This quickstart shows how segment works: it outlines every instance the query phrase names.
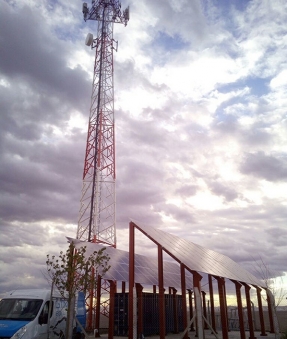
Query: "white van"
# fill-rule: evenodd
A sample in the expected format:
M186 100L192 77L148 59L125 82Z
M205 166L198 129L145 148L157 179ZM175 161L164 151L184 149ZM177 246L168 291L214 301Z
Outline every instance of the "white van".
M8 292L6 296L0 301L0 338L15 339L44 339L48 338L48 323L49 325L49 339L64 338L67 313L67 299L63 298L59 292L53 292L51 309L50 312L51 316L49 320L50 299L51 291L42 289L33 289L29 290L17 290ZM80 322L84 328L85 326L85 313L84 298L83 296L76 301L80 312L79 317Z

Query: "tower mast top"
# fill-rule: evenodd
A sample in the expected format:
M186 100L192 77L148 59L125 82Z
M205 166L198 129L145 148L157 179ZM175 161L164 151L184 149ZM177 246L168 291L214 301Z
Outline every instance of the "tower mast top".
M92 7L89 9L86 2L83 3L83 7L82 11L84 16L84 21L91 20L102 21L104 20L110 22L118 23L122 23L126 26L129 19L129 7L122 11L121 10L121 3L117 0L92 0ZM105 9L110 9L109 14L105 16Z

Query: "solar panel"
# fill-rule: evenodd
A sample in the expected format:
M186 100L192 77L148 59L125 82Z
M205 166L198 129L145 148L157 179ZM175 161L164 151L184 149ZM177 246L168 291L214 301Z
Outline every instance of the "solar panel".
M107 272L104 277L107 280L123 281L128 282L129 280L129 252L113 248L114 247L106 247L106 253L110 256L109 264L111 267ZM158 263L157 259L137 254L135 254L135 282L144 285L158 285ZM179 289L181 288L180 269L179 264L173 262L165 261L163 262L164 272L164 284L165 288L172 287ZM87 242L72 238L68 238L69 241L73 241L76 248L86 246L86 253L88 256L95 251L100 251L104 246L98 244ZM187 272L186 277L190 280L188 288L191 288L192 275Z
M247 271L241 266L228 257L224 255L168 233L156 228L146 225L141 227L138 223L134 223L136 227L149 237L152 240L161 246L176 259L179 263L164 261L164 286L167 287L181 288L180 263L184 264L189 270L204 273L235 280L259 286L263 286L261 281ZM106 252L110 257L109 265L112 266L105 275L105 279L109 280L124 281L129 282L129 252L110 247L106 247ZM145 285L158 285L158 262L156 258L147 257L139 254L135 254L135 282ZM83 243L87 248L87 255L89 255L94 251L100 250L103 246L98 244L87 242L83 242L77 239L67 238L75 243L76 248L83 246ZM192 276L187 270L186 275L186 280L187 284L191 284ZM187 286L187 288L192 288L192 286Z
M150 226L141 226L137 223L134 223L138 229L142 230L147 236L168 251L182 263L191 270L231 279L259 286L263 286L261 281L244 269L244 268L228 257L224 255L203 247L181 238Z

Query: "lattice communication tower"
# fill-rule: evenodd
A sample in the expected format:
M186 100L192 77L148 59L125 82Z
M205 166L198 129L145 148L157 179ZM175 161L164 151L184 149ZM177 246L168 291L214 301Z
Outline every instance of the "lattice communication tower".
M86 44L95 50L95 58L89 122L86 149L83 176L83 181L80 210L77 233L77 238L85 241L99 243L110 246L116 247L115 206L115 151L114 128L114 91L113 68L113 51L117 49L117 43L113 38L113 23L121 23L126 25L129 19L129 8L122 11L120 2L117 0L92 0L92 5L89 10L87 3L83 3L83 9L84 21L93 20L98 22L97 37L95 38L89 33L86 39Z

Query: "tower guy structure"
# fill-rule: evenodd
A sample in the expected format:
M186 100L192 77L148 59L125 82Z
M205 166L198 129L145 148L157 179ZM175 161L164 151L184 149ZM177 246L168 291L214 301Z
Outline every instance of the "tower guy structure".
M91 33L87 34L86 45L95 50L95 57L91 101L89 121L85 156L83 176L83 183L77 233L77 239L90 242L99 243L108 246L116 247L115 206L116 202L115 197L115 180L116 176L115 163L114 98L113 51L117 49L117 43L113 38L113 27L114 23L120 23L127 25L129 18L129 8L122 11L120 2L117 0L92 0L91 8L88 7L87 3L83 3L83 15L85 21L90 20L97 21L97 35L95 39ZM91 291L90 300L90 310L94 307L93 304L96 295L96 291Z

